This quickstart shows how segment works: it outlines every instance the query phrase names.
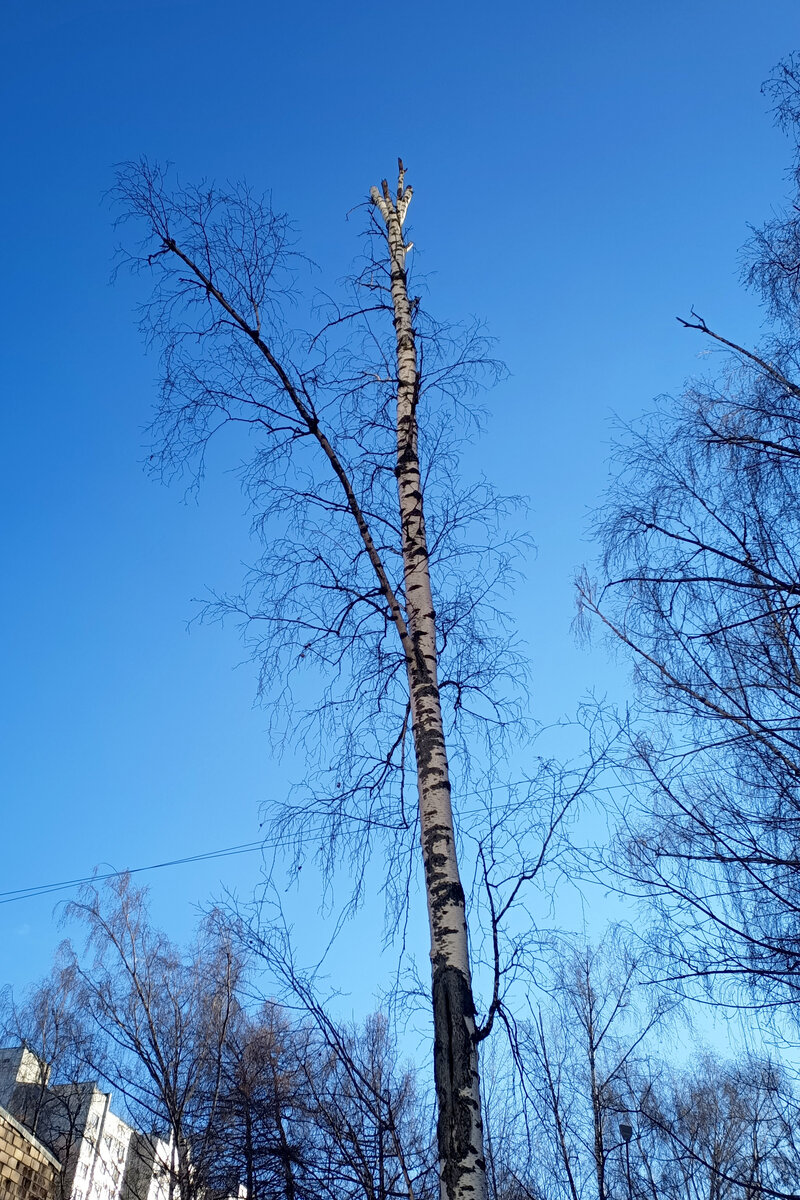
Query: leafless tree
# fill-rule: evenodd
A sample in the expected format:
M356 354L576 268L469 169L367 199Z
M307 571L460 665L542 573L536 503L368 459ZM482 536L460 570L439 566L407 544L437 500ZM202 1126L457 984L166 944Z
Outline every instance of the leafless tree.
M208 186L171 191L163 173L144 162L122 169L115 192L124 216L138 221L144 240L128 261L153 275L154 291L142 310L145 332L163 348L164 379L152 462L162 473L189 469L202 476L208 443L222 431L244 430L253 437L243 477L266 549L241 598L220 600L213 613L237 612L244 621L276 722L288 715L313 756L309 791L281 821L323 817L331 862L345 838L358 877L375 837L384 836L392 878L402 880L409 847L421 841L431 938L432 998L440 1170L444 1196L483 1198L486 1189L478 1066L479 1025L472 987L465 905L451 796L451 768L462 763L479 735L490 758L501 753L504 735L518 718L520 661L495 600L497 585L507 579L514 546L502 529L507 507L484 482L458 486L458 442L475 420L467 401L481 374L497 374L479 328L452 329L432 321L409 288L406 218L412 194L401 162L396 190L385 181L370 191L367 263L343 301L324 300L314 334L288 327L299 266L288 221L243 187L220 192ZM297 715L289 682L299 671L326 685L320 705ZM416 780L418 803L409 803L407 776Z
M625 849L615 863L626 884L653 897L663 918L657 936L674 980L704 979L719 998L742 1004L747 988L750 1002L793 1015L798 997L800 882L797 829L800 812L800 585L800 343L797 338L796 265L800 258L800 231L796 206L752 238L747 278L760 289L770 315L761 346L751 350L724 337L694 313L682 323L724 355L723 371L692 384L678 404L663 400L654 414L624 436L618 451L617 477L599 526L606 553L599 582L584 576L579 583L581 604L633 658L637 687L631 710L621 721L629 739L620 775L628 790L623 823ZM791 62L777 71L772 87L797 142L798 76Z
M493 1039L488 1045L482 1061L482 1075L485 1139L490 1200L538 1200L550 1194L547 1187L547 1173L541 1139L537 1139L532 1127L539 1119L533 1110L524 1087L520 1086L518 1066L510 1052L510 1043L503 1039Z
M541 1004L531 1003L532 1019L519 1022L513 1072L507 1070L486 1117L487 1139L491 1144L495 1125L517 1142L510 1169L500 1146L499 1160L504 1186L495 1189L498 1195L560 1197L577 1200L589 1195L645 1200L753 1200L757 1197L787 1200L796 1195L800 1158L794 1134L798 1109L787 1071L755 1055L725 1062L707 1053L671 1053L672 1035L684 1023L670 995L653 989L648 969L631 954L618 932L597 948L561 942L549 981L540 978ZM687 1044L688 1038L677 1037L675 1047Z
M71 1196L83 1139L99 1143L99 1135L86 1119L98 1079L110 1089L109 1098L134 1126L125 1164L126 1198L141 1200L152 1194L153 1171L174 1200L228 1200L244 1186L249 1200L430 1200L437 1190L432 1104L418 1091L415 1069L401 1063L387 1020L377 1014L361 1026L337 1024L287 958L282 977L293 1004L287 1006L270 999L254 1008L243 968L244 948L235 946L230 923L216 910L208 915L197 943L187 952L178 951L149 921L145 894L123 876L102 889L87 888L67 914L87 928L87 946L82 954L65 942L52 976L22 1004L6 1003L3 1028L12 1043L25 1038L36 1050L42 1072L16 1088L8 1102L14 1114L52 1146L64 1163L62 1195Z
M318 1057L308 1057L309 1083L315 1098L314 1118L319 1136L313 1192L333 1200L344 1195L359 1200L428 1200L436 1194L432 1112L418 1093L414 1071L400 1067L386 1019L377 1013L360 1027L336 1028L328 1020L318 1031Z
M304 1148L295 1155L297 1194L335 1199L344 1195L356 1200L430 1200L436 1192L436 1156L433 1143L433 1110L411 1064L401 1062L392 1026L383 1014L375 1014L359 1025L334 1019L334 997L321 998L314 975L298 966L289 930L276 908L273 919L257 928L250 914L231 912L234 941L244 937L249 952L262 963L286 1013L299 1013L291 1025L296 1054L294 1062L304 1081L295 1094L304 1096ZM273 1012L276 1003L273 999L266 1008Z
M7 1047L24 1046L37 1058L39 1066L35 1079L18 1085L4 1103L11 1113L53 1150L62 1165L56 1184L59 1200L68 1200L72 1193L76 1166L86 1131L83 1116L85 1097L85 1081L94 1050L93 1032L81 1002L80 981L67 947L63 946L58 949L51 974L18 1002L9 990L4 994L2 1009L2 1041Z
M86 951L72 954L73 968L80 981L80 1000L96 1031L89 1064L123 1101L132 1122L145 1138L153 1129L154 1151L162 1141L169 1147L169 1194L187 1200L203 1194L219 1096L225 1039L237 1006L237 989L243 967L240 959L214 926L208 927L194 951L184 955L150 924L145 891L134 887L127 875L108 880L101 890L89 885L67 908L68 919L81 923L86 931Z
M297 1200L311 1193L306 1181L316 1156L313 1094L307 1080L316 1051L309 1026L291 1018L279 1005L267 1001L252 1015L241 1008L229 1025L223 1049L223 1070L211 1139L212 1146L210 1180L219 1195L235 1195L242 1183L250 1200Z
M542 982L551 999L532 1009L531 1020L520 1024L517 1055L533 1139L539 1149L537 1175L544 1194L579 1200L589 1191L602 1200L625 1193L625 1179L620 1128L631 1108L641 1070L646 1066L655 1031L663 1028L671 1003L643 988L639 964L617 934L611 934L598 949L564 940L556 945L551 982Z
M630 1145L629 1167L632 1193L643 1200L648 1197L678 1200L687 1197L697 1200L749 1200L796 1195L800 1174L800 1158L796 1141L797 1101L785 1072L771 1062L749 1055L736 1062L725 1062L706 1053L688 1066L661 1070L658 1079L640 1080L639 1105L630 1114L633 1135Z

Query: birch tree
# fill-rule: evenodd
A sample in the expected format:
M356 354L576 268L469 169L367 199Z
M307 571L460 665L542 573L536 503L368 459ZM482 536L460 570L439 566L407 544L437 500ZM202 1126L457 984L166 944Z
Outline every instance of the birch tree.
M491 1025L478 1022L472 983L465 897L459 870L450 770L482 732L495 754L517 712L507 698L516 696L520 663L492 596L508 572L510 542L497 532L506 509L485 482L458 487L457 463L460 434L473 418L467 401L481 373L497 373L478 326L455 329L433 321L410 290L405 222L413 194L400 161L396 190L385 181L370 190L368 259L344 301L322 300L323 318L315 332L288 328L287 315L302 264L294 252L290 222L243 187L221 192L205 186L171 191L165 174L145 162L123 168L116 188L124 216L144 225L144 242L127 260L153 276L154 290L142 309L145 334L162 345L164 373L151 462L164 474L188 468L201 477L208 443L221 432L246 428L256 441L242 472L265 548L240 597L216 599L210 612L240 615L259 665L261 684L276 720L289 713L292 731L304 737L312 762L308 799L279 816L282 821L324 817L325 843L333 857L345 838L355 864L363 866L377 832L385 838L389 869L402 899L411 868L406 852L415 840L421 848L430 932L431 986L441 1188L448 1200L486 1195L477 1045ZM315 682L326 680L320 704L298 714L287 680L303 669ZM417 789L416 804L408 802L408 781Z
M691 382L675 404L664 403L620 440L614 480L598 528L605 552L598 581L579 579L580 604L632 658L637 702L626 722L621 776L629 788L614 867L630 885L652 896L659 919L655 935L677 985L698 980L721 1002L750 1003L766 1013L784 1013L796 1028L798 1007L800 872L796 841L800 808L800 617L798 575L800 556L800 340L798 334L800 71L793 59L779 67L767 89L777 103L777 115L794 142L794 202L754 235L747 250L747 279L759 292L768 319L759 345L747 347L720 333L695 312L680 322L721 358L720 370Z
M144 1134L148 1151L156 1152L163 1132L170 1152L164 1178L170 1200L196 1200L204 1194L205 1180L213 1150L224 1050L229 1028L238 1010L237 992L244 965L210 923L195 947L184 955L149 921L146 891L133 887L128 874L108 880L102 891L88 884L67 908L67 917L83 926L86 934L85 954L79 955L70 947L71 962L78 979L78 996L95 1036L85 1064L116 1092L133 1124L141 1131L158 1130L152 1137Z
M370 195L386 225L397 348L397 475L404 576L405 614L394 600L393 614L406 659L419 798L420 827L431 939L432 995L434 1018L434 1066L439 1112L438 1131L443 1187L446 1196L485 1194L485 1171L477 1049L478 1037L471 979L464 890L459 875L451 799L451 788L437 668L436 618L433 601L418 450L417 409L420 387L415 339L405 268L407 250L402 229L412 192L405 186L401 162L396 201L384 180L381 193L373 186Z
M601 1200L626 1194L624 1146L618 1129L637 1107L643 1079L653 1079L648 1063L658 1036L663 1044L668 1005L643 984L641 964L630 952L616 930L599 947L559 941L550 981L539 980L543 990L550 993L550 1001L519 1025L518 1053L521 1082L534 1142L539 1144L537 1173L543 1194L574 1200L589 1194Z

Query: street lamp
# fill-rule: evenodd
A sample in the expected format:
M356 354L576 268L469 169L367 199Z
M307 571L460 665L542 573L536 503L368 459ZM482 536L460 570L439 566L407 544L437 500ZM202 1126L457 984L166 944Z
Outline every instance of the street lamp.
M628 1191L628 1200L632 1200L632 1187L630 1169L630 1150L629 1152L630 1143L633 1133L633 1129L631 1125L627 1123L620 1123L619 1127L619 1131L625 1145L626 1167L626 1172Z

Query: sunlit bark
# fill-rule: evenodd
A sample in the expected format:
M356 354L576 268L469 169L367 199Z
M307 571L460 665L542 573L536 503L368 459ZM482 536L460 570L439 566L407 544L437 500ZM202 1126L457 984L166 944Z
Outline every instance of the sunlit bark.
M386 180L370 194L385 223L390 262L397 359L397 480L401 521L405 603L410 644L407 662L419 798L421 836L430 929L434 1026L434 1061L438 1108L438 1139L443 1197L452 1200L462 1197L483 1198L486 1191L474 1001L472 992L464 892L459 875L454 834L450 780L437 673L437 630L431 583L418 450L417 410L420 386L411 301L408 296L403 225L413 189L404 186L404 169L400 162L397 196L393 197Z

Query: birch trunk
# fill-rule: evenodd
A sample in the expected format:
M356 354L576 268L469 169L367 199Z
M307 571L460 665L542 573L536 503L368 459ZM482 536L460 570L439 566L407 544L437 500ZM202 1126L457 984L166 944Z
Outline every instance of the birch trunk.
M471 980L464 893L459 876L454 833L449 772L437 672L437 632L431 585L418 452L417 408L420 384L411 304L408 296L403 225L413 189L404 186L404 169L400 161L397 195L393 198L386 180L370 194L385 223L390 262L397 360L397 478L403 554L407 637L406 656L419 796L421 838L430 929L434 1031L434 1068L438 1110L437 1132L442 1200L484 1200L487 1196L474 1004Z
M403 646L407 670L418 784L421 838L430 928L434 1030L434 1068L438 1107L438 1140L442 1200L487 1200L475 1016L470 970L464 895L458 871L451 804L449 774L437 674L437 633L431 586L418 453L417 406L420 386L412 309L407 290L403 224L413 191L405 187L402 162L396 198L385 183L370 195L384 222L390 263L397 360L397 478L404 573L404 597L397 597L346 467L323 426L304 385L296 386L294 368L271 343L255 300L237 308L236 294L250 296L253 284L228 241L227 226L220 230L204 208L196 218L164 196L160 176L144 166L120 173L119 194L133 213L149 220L157 249L140 260L151 268L170 254L181 263L173 297L167 284L156 295L166 314L153 325L157 337L163 336L173 316L173 302L185 303L193 283L227 315L217 328L237 328L267 363L273 384L286 395L299 428L315 440L339 483ZM183 398L180 418L170 425L179 443L192 403ZM271 417L263 422L268 437L291 440L280 418L273 428ZM253 229L269 228L269 214L255 207ZM188 244L179 244L170 229L170 217L187 232ZM196 408L204 412L210 398L202 386ZM242 419L254 427L263 421L248 410ZM231 295L220 289L217 282L233 278ZM185 327L175 337L168 345L183 345ZM308 504L308 495L297 492L297 504ZM236 201L233 228L242 219ZM231 399L226 393L220 407L225 410ZM175 451L168 437L165 456Z

